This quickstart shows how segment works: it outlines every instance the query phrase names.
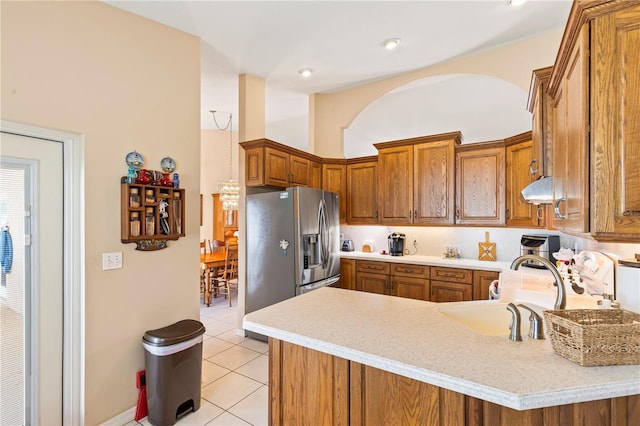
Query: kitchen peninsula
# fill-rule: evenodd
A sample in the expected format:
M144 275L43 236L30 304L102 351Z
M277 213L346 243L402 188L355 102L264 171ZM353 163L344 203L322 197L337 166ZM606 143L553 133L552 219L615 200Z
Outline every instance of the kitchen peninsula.
M555 354L548 340L531 340L523 333L523 342L510 342L506 323L504 336L489 336L477 333L434 310L444 305L429 302L333 288L323 288L246 315L243 326L248 330L269 336L270 391L270 424L333 424L518 425L557 424L635 424L640 416L640 366L581 367Z

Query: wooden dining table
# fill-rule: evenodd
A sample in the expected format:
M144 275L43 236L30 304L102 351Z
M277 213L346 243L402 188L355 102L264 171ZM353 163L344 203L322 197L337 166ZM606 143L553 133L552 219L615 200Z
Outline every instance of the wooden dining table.
M204 302L210 307L212 291L213 290L212 285L213 277L218 275L218 270L225 267L226 252L223 247L222 250L211 252L213 253L205 253L200 255L200 260L201 274L206 278L205 287L205 291Z

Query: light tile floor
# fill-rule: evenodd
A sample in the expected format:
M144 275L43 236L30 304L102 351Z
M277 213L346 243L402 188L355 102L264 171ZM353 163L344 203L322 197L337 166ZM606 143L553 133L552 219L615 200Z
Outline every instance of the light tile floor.
M233 306L230 308L226 299L220 297L213 299L211 306L201 305L200 318L206 329L203 344L203 355L201 401L200 409L181 418L176 424L180 426L249 425L268 425L268 345L264 342L236 335L237 319L237 305L235 294L232 300ZM151 425L145 417L141 422L130 421L126 426Z

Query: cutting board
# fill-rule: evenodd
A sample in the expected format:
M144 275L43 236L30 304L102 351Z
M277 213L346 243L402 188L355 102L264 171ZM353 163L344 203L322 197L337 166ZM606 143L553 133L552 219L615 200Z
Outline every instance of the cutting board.
M489 240L489 232L485 232L485 242L478 242L479 248L479 260L486 261L496 261L496 243Z

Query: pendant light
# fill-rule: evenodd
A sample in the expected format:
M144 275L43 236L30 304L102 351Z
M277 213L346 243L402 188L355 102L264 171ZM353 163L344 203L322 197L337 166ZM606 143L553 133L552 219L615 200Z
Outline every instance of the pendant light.
M227 124L224 126L220 126L217 121L215 114L218 111L212 110L211 112L213 116L214 122L217 128L222 131L229 129L229 179L221 181L218 185L218 191L220 194L220 200L222 203L223 210L227 211L234 210L238 210L240 189L238 181L232 178L232 115L230 112Z

